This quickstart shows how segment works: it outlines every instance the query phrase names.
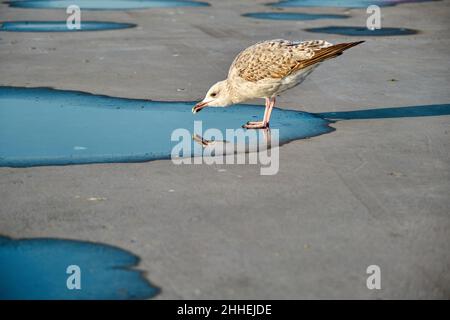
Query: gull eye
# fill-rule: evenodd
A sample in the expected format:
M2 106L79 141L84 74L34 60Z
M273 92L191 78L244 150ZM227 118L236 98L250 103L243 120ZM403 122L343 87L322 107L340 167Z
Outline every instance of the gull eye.
M216 97L217 95L218 94L214 92L209 95L212 97Z

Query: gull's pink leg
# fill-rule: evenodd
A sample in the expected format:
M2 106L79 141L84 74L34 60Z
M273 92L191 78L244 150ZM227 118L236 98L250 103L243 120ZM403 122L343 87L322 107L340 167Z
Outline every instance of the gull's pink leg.
M263 122L266 123L267 126L269 126L270 119L272 111L276 101L276 99L277 98L273 97L269 100L269 106L267 112L265 112L264 118Z
M266 122L266 118L268 117L268 114L270 119L270 108L271 100L268 98L266 98L265 103L265 109L263 121L255 121L257 122L251 121L247 122L244 126L243 124L243 128L252 129L260 129L267 128L268 126L268 122Z

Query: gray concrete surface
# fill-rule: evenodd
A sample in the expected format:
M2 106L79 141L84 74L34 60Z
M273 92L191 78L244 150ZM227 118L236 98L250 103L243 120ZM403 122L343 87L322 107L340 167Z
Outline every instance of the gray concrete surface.
M139 268L146 270L148 279L163 290L157 299L252 298L296 299L301 298L348 298L371 299L450 298L450 218L449 116L436 117L341 121L335 124L336 132L284 145L280 151L280 172L274 176L260 176L258 165L198 166L175 166L169 160L135 164L107 164L17 169L0 168L0 234L15 237L55 237L103 242L129 250L143 258ZM46 86L133 98L149 98L157 100L198 100L213 82L223 79L235 54L255 41L274 38L304 39L319 38L337 42L356 38L306 33L302 28L331 25L365 25L366 13L361 9L293 8L288 11L346 13L353 15L349 20L322 20L303 22L258 20L240 17L241 13L271 10L260 1L215 1L207 8L154 9L126 12L82 12L82 19L138 23L137 29L70 34L44 33L0 33L0 85L27 86ZM413 36L368 38L366 43L319 67L302 86L285 94L278 102L284 108L323 112L450 103L450 33L450 0L428 3L408 4L382 9L383 26L419 29L421 33ZM65 20L65 11L14 9L0 3L0 20ZM382 290L366 289L366 267L372 264L380 265L382 274ZM101 201L88 201L88 197L102 197Z

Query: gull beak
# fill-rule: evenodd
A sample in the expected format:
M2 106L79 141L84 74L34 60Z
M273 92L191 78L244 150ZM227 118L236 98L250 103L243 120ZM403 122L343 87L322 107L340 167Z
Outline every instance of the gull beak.
M205 107L206 107L209 102L210 101L204 102L203 101L198 103L192 108L192 113L194 114L198 112Z

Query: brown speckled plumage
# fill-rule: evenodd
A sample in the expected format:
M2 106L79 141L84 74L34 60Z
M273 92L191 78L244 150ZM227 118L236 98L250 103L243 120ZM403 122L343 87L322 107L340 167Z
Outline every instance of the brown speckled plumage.
M278 79L286 77L294 72L316 63L320 62L326 59L339 54L348 47L355 45L347 44L341 44L334 46L329 42L322 40L315 40L300 42L296 42L280 39L260 42L245 49L236 57L230 68L229 77L236 75L248 81L254 82L265 79L271 78Z

